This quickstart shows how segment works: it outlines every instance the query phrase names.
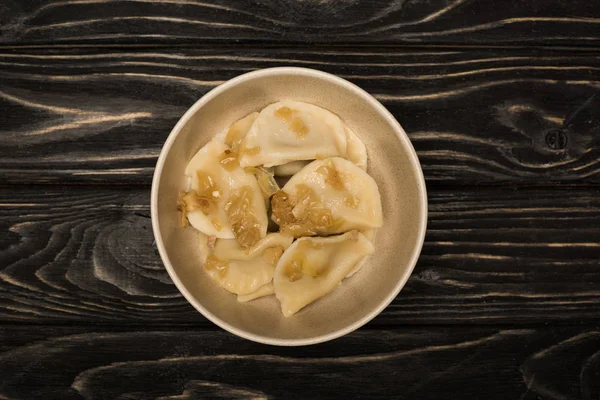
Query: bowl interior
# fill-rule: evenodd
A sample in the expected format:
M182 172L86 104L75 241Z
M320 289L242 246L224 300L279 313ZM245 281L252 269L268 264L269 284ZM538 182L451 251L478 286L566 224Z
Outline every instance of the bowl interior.
M357 328L379 313L395 296L411 273L421 248L425 229L427 205L423 178L417 158L404 132L387 111L362 90L343 80L321 72L296 68L277 68L244 75L228 82L207 95L192 107L175 127L162 152L154 178L152 196L152 216L157 243L164 262L178 288L193 305L215 323L238 335L261 342L283 345L296 345L320 342L339 336ZM306 101L330 110L339 116L366 143L369 159L368 173L378 182L383 207L384 225L378 230L375 241L376 253L370 257L361 270L328 295L318 300L290 318L282 317L277 299L271 296L243 304L237 302L236 297L217 286L202 269L199 260L196 230L179 228L176 207L178 192L184 188L184 170L189 159L216 134L247 114L283 99Z

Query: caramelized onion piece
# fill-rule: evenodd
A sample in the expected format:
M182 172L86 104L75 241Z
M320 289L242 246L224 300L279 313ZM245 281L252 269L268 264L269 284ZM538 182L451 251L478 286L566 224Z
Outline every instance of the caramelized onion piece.
M200 210L206 215L210 214L212 212L216 210L216 205L213 199L201 196L195 191L193 190L187 193L181 192L178 201L178 210L180 210L182 214L181 219L187 218L187 213ZM187 222L183 225L187 227Z
M229 129L226 136L224 143L228 146L233 149L236 149L244 138L244 134L235 123Z
M294 111L288 107L284 106L285 107L281 107L274 112L274 115L283 120L287 122L289 122L291 119Z
M233 151L229 150L225 150L223 154L220 157L220 163L223 168L230 172L234 170L238 167L239 167L239 161L237 156Z
M230 225L231 224L234 235L241 246L246 248L252 246L261 239L260 229L260 225L256 217L252 211L253 194L250 186L243 186L232 193L231 196L225 205L225 211L227 214Z
M186 227L189 223L187 217L187 213L195 211L201 211L206 215L208 215L216 210L216 201L221 195L221 190L210 175L200 170L196 171L198 182L198 190L192 190L188 192L180 192L178 197L177 208L180 212L180 217L179 222L181 227ZM219 230L220 230L214 222L212 223Z
M207 246L212 250L214 250L217 238L216 236L212 235L210 235L207 240Z
M265 198L269 198L274 194L280 189L274 177L274 174L266 169L260 166L256 167L249 167L245 168L245 171L254 174L256 178L262 193Z
M228 130L225 138L224 143L228 146L235 152L236 152L246 135L247 130L248 130L256 117L259 113L254 113L248 115L232 124Z
M243 145L243 143L236 143L229 149L224 151L219 157L219 162L222 167L228 171L233 171L239 167L239 160L241 156L248 155L257 155L260 151L260 147L254 147L248 148ZM227 144L227 138L226 141Z
M278 109L274 112L274 115L279 118L288 123L288 128L297 135L298 138L303 138L308 134L309 130L308 128L302 119L294 116L297 111L285 106Z
M307 135L309 130L308 128L302 119L298 117L294 117L289 126L290 130L296 133L297 137L301 138L306 136Z
M274 246L276 247L271 247L264 250L263 257L264 261L274 266L275 266L283 254L285 250L283 246Z
M302 270L302 263L296 260L292 260L285 268L285 274L288 278L290 282L294 282L302 278L303 275Z
M223 277L227 274L228 266L228 262L220 259L215 256L211 254L207 258L206 263L205 261L204 267L207 271L211 271L215 270L218 272L219 276Z
M331 160L327 160L325 165L322 166L317 169L317 172L325 177L325 183L337 190L344 190L345 188L343 181L335 166Z
M197 170L196 173L198 184L198 188L197 192L199 196L211 199L216 199L221 196L222 192L211 175L201 170Z
M183 200L184 195L185 197L185 192L180 192L178 196L177 206L177 210L180 212L179 217L179 223L180 227L184 228L188 226L189 222L187 218L187 211L185 202Z
M273 196L271 203L273 219L280 227L281 232L297 237L306 236L311 236L319 234L326 234L340 226L344 221L334 220L330 210L325 207L320 201L312 189L304 184L299 184L297 187L297 194L293 197L280 190Z
M305 275L314 278L319 276L324 268L319 269L314 265L308 262L305 256L306 252L312 249L320 249L324 246L320 243L314 243L308 240L304 240L299 242L292 259L289 264L285 268L285 274L291 283L300 279Z

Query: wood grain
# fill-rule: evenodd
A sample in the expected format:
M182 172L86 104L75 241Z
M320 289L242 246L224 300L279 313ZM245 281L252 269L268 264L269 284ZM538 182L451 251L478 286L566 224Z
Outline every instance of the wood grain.
M582 190L520 190L479 188L470 190L430 191L428 231L420 260L408 283L395 301L374 321L373 325L461 323L470 324L564 322L595 322L600 316L600 191L596 189ZM210 324L182 298L170 280L153 246L147 190L119 188L49 187L29 188L13 186L0 191L0 320L47 323L75 322L80 323L171 324Z
M191 104L214 86L239 74L259 68L289 65L305 66L331 72L355 82L384 103L403 125L417 150L428 183L481 184L504 182L548 185L556 183L600 183L600 96L569 124L566 149L553 150L547 146L546 135L553 130L561 128L572 114L600 89L600 53L578 52L461 51L443 52L354 51L321 49L217 50L180 49L176 51L160 50L129 52L115 52L108 50L25 50L0 53L0 163L0 176L5 183L47 183L52 182L149 184L159 150L172 127Z
M402 328L393 331L364 329L327 344L300 348L284 348L268 347L240 339L222 331L171 331L88 328L49 327L43 332L20 326L0 327L0 338L15 343L0 354L0 397L24 399L52 398L71 399L143 399L154 398L164 400L208 398L389 398L412 399L452 398L469 399L597 399L600 394L600 331L596 328L519 329L461 328L438 328L434 329Z
M600 399L600 13L595 1L540 0L493 2L482 0L227 0L5 0L0 3L0 399L68 399L324 398L595 399ZM255 69L291 65L317 68L351 80L377 97L400 120L418 152L429 188L429 226L420 261L403 291L383 313L363 329L330 343L302 348L275 348L249 342L217 329L186 302L170 280L154 247L149 216L149 185L160 148L177 119L203 94L229 78Z
M293 0L261 1L242 0L202 2L189 0L123 0L119 1L97 0L5 0L0 8L0 44L110 44L191 43L196 45L211 43L327 43L438 45L519 45L598 46L600 38L600 14L595 3L583 0L532 0L525 2L505 2L492 4L483 0L444 0L420 1L384 0L375 2L368 0L355 0L343 1L317 0L297 1Z

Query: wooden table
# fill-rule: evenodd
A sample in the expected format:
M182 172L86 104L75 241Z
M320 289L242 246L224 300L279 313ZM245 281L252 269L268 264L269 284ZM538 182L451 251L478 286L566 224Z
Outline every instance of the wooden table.
M343 397L489 399L600 399L600 94L600 27L600 8L596 1L566 0L397 0L240 0L204 2L192 0L4 0L0 5L0 399L169 399L273 397L290 398ZM157 155L173 125L189 106L214 86L241 73L260 68L291 65L317 68L351 80L377 97L401 122L418 152L427 181L430 202L428 231L419 263L402 293L380 316L355 333L329 343L301 348L276 348L239 339L208 322L185 301L170 280L154 248L149 213L150 184Z

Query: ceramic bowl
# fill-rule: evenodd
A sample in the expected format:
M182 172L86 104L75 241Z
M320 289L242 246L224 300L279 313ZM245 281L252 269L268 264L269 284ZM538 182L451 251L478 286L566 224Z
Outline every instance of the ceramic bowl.
M217 87L198 100L183 116L172 130L159 156L152 183L151 210L153 229L158 249L170 277L186 299L207 318L224 329L243 338L272 345L293 346L320 343L342 336L360 327L375 317L397 296L409 277L417 261L424 239L427 217L427 201L424 177L414 149L401 126L377 100L359 87L339 77L312 69L284 67L259 70L236 77ZM217 133L226 129L235 121L274 102L285 99L304 101L323 107L338 115L362 140L367 148L369 160L368 172L378 183L382 201L384 226L378 230L375 240L375 252L357 274L347 279L331 293L309 305L292 317L282 317L279 303L273 295L247 303L239 303L234 295L227 292L210 279L200 264L197 234L193 228L179 228L176 206L178 194L185 186L184 170L189 159Z

